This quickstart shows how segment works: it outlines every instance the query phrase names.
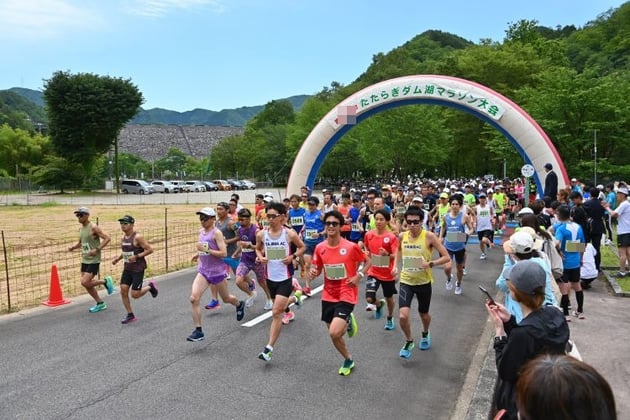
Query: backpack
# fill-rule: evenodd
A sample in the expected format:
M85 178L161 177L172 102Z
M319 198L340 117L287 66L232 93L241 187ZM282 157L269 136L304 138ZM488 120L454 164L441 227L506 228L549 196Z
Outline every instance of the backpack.
M544 242L543 250L547 257L549 261L550 266L553 277L557 280L562 276L563 272L563 263L562 258L555 245L552 239L546 239Z

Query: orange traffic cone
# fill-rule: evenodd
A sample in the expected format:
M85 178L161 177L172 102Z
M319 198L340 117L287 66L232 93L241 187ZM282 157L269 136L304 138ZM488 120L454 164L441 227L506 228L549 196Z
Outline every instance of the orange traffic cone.
M53 264L51 268L51 278L49 295L49 299L41 304L52 307L70 303L72 301L63 299L63 293L61 289L58 272L56 264Z

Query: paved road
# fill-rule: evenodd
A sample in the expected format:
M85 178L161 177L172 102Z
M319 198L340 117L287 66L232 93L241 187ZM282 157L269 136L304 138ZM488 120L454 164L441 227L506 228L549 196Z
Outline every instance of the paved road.
M337 370L343 360L333 348L323 324L320 320L320 294L307 300L291 325L284 327L270 363L264 363L256 357L268 339L269 319L248 327L243 326L263 313L261 296L240 324L236 321L233 308L226 305L214 312L205 312L203 319L206 341L191 343L184 340L192 329L188 299L194 271L186 270L158 278L160 294L155 301L148 295L133 304L139 321L127 326L120 325L124 312L118 293L106 298L109 310L91 315L87 310L91 303L86 297L75 298L72 304L52 309L44 307L0 318L0 404L3 419L21 418L79 419L98 417L125 419L148 418L162 419L203 417L276 419L344 417L350 419L379 418L408 419L420 417L430 419L464 418L469 390L463 385L478 346L485 351L489 338L482 334L488 322L478 283L491 289L500 268L502 257L499 252L492 253L487 261L478 260L478 247L469 244L469 265L462 296L444 290L444 274L438 269L432 304L432 349L424 352L416 350L408 362L397 355L403 340L400 330L384 331L382 320L370 319L361 302L356 309L361 333L348 342L357 366L349 377L338 376ZM420 323L417 319L413 325L414 334L419 337Z

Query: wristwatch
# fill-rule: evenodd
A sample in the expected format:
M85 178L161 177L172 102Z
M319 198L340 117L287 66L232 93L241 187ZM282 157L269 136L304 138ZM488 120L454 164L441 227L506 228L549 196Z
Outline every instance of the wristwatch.
M507 341L507 336L495 336L494 339L494 345L500 344L502 343L506 343Z

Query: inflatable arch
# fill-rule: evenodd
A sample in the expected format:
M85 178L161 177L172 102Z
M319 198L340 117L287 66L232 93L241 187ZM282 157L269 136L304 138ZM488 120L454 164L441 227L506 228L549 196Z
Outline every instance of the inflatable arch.
M314 128L304 142L295 159L288 181L287 194L298 193L301 186L306 185L312 188L319 170L326 156L332 148L350 128L369 116L388 109L410 104L431 104L451 107L470 113L491 125L503 134L518 151L527 164L533 165L535 169L534 178L538 191L542 192L545 175L544 165L548 162L552 164L555 171L558 175L558 186L569 185L569 181L565 167L556 149L542 128L520 107L502 95L482 85L459 78L437 75L414 75L387 80L368 87L354 94L343 101L326 115Z

